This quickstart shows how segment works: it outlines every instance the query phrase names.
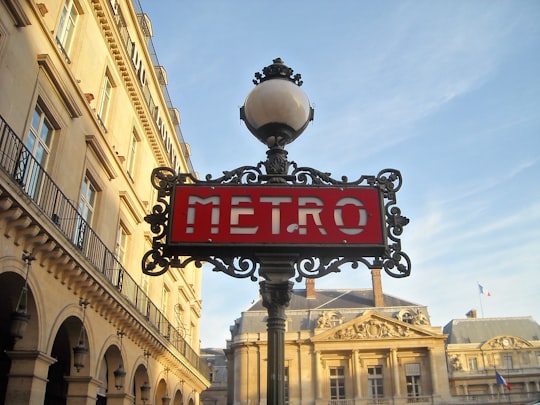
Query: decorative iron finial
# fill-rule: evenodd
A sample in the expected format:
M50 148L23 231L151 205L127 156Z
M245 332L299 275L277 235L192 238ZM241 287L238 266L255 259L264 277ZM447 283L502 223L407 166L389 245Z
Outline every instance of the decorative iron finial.
M302 86L303 82L301 79L301 74L295 74L293 77L294 70L284 64L281 58L273 59L273 64L267 66L262 69L262 75L259 71L255 73L255 78L252 82L257 85L265 81L270 79L281 78L286 79L298 85L298 86Z

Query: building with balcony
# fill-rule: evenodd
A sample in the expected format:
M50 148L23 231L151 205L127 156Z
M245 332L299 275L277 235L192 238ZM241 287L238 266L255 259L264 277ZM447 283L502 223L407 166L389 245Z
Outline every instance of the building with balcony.
M454 403L494 404L499 403L523 404L540 399L540 325L530 317L502 318L476 318L476 311L472 310L466 319L454 319L444 327L444 333L448 334L447 343L448 369L450 385ZM496 378L496 373L500 374L508 384L509 389Z
M338 405L423 403L428 404L449 404L450 396L445 351L445 337L440 327L431 326L427 307L384 294L382 290L380 270L372 270L373 289L315 290L314 280L307 280L305 289L294 289L287 313L287 323L285 335L285 395L287 404L325 404ZM229 404L241 405L251 403L265 404L266 400L266 369L267 357L266 310L259 299L237 319L231 330L231 338L227 346L229 374Z
M141 272L141 258L151 247L150 229L143 219L151 210L157 195L149 180L152 168L166 166L182 172L194 172L179 126L180 118L167 93L167 76L153 49L151 23L136 0L62 0L38 1L6 0L0 2L0 331L0 404L199 404L199 394L209 386L209 369L200 357L199 330L201 307L201 278L199 268L172 270L162 277L148 277Z

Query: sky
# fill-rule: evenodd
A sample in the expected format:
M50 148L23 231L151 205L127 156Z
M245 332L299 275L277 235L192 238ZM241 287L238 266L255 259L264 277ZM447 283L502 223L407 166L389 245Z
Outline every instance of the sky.
M153 25L153 42L160 64L166 68L171 102L180 110L183 139L191 146L193 166L201 178L265 160L266 147L253 137L239 118L239 109L253 87L253 75L278 57L303 77L303 88L315 110L315 118L302 135L287 147L289 160L330 173L335 178L374 175L384 168L395 168L403 174L403 186L397 196L397 205L410 220L401 237L402 249L412 259L411 276L396 280L383 273L383 292L428 307L432 326L442 326L476 308L479 317L531 316L540 321L540 4L537 0L436 1L278 0L271 2L255 0L206 1L140 0ZM204 267L203 272L201 347L225 347L230 325L258 298L258 284L247 279L236 279ZM316 288L371 288L370 271L364 267L353 269L344 267L342 271L316 280ZM479 295L478 282L492 295Z

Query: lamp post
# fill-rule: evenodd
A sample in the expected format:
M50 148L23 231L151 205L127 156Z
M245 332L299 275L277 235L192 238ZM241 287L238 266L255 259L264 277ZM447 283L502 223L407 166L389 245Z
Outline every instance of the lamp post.
M224 172L224 176L214 179L209 175L202 181L190 173L177 173L167 166L153 169L151 182L158 191L157 203L145 218L155 235L152 240L152 248L142 258L142 273L153 276L163 275L170 267L185 268L190 262L200 267L203 261L213 265L214 269L236 278L262 279L259 284L263 307L267 308L268 355L267 372L267 405L284 405L284 365L286 309L290 302L293 284L291 279L316 278L340 271L341 265L348 264L355 270L361 264L371 269L384 269L386 273L395 278L407 277L410 273L410 259L401 249L400 235L409 221L396 206L396 194L402 183L401 173L393 169L384 169L375 176L363 176L351 182L344 176L339 180L324 172L288 161L285 146L294 141L306 128L315 115L308 98L300 88L303 83L299 75L277 58L260 73L255 73L255 88L249 93L240 109L240 117L253 135L268 147L266 161Z
M262 74L256 72L254 81L255 87L249 94L240 110L240 116L251 133L268 147L267 159L264 163L269 183L286 183L289 164L284 146L294 141L306 128L315 114L306 95L300 87L303 83L300 74L293 75L293 70L284 64L279 57L272 64L264 68ZM290 280L295 274L294 264L296 259L295 255L270 252L259 256L260 269L258 274L265 279L259 283L263 306L268 310L267 326L268 342L267 386L267 404L284 404L284 347L286 315L285 311L290 301L293 284Z

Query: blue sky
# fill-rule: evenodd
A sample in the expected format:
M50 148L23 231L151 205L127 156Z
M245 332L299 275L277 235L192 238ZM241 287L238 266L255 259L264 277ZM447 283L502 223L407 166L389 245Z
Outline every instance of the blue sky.
M171 99L181 113L183 138L191 145L193 165L202 178L206 173L218 177L223 171L265 160L265 146L254 138L239 119L239 108L252 87L253 74L279 56L304 79L304 89L315 109L315 120L288 149L290 160L331 173L334 178L373 175L388 167L401 170L405 182L398 195L398 205L410 221L402 237L402 248L412 259L412 275L405 279L382 278L385 293L428 306L432 324L440 327L475 307L484 317L531 316L540 321L539 289L540 246L540 2L533 0L501 1L393 1L323 0L297 1L217 0L190 1L140 0L143 8L153 21L154 43L160 63L167 69ZM203 269L202 347L224 347L231 325L258 295L258 284L245 279L239 280ZM316 280L317 288L369 288L371 284L369 269L350 269ZM477 281L493 293L491 297L479 297Z

